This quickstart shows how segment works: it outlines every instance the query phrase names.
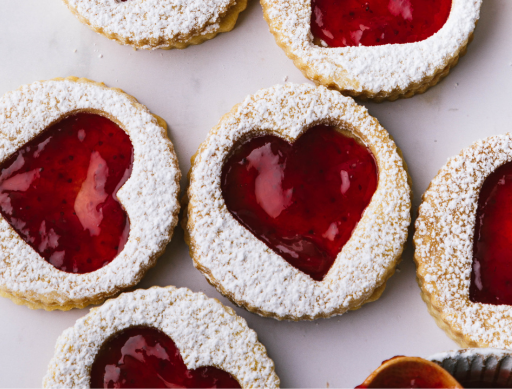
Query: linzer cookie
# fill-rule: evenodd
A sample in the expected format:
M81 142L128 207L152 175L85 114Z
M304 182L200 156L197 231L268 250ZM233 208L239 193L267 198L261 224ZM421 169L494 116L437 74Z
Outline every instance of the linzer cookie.
M362 2L357 0L261 0L265 18L278 44L294 62L304 75L315 82L338 90L347 95L378 101L409 97L417 93L422 93L445 77L465 52L479 17L479 12L482 0L392 0L388 1L372 0Z
M190 174L187 217L184 221L187 242L195 265L219 291L236 303L262 315L291 320L312 319L340 314L379 297L400 258L410 222L410 188L404 163L395 144L378 122L352 100L326 88L289 84L260 91L232 109L212 130L193 158Z
M57 309L65 310L100 302L137 283L148 268L152 267L170 239L178 218L179 206L178 200L180 172L172 144L167 137L165 122L124 92L84 79L68 78L33 83L5 95L0 101L0 261L0 294L32 308Z
M234 28L239 14L246 8L247 0L190 0L186 1L168 0L63 0L70 10L77 16L80 21L88 26L93 30L119 43L132 46L138 49L183 49L190 45L196 45L213 38L219 33L230 31Z
M418 281L422 291L423 298L439 326L461 345L467 347L487 347L508 348L512 347L512 304L510 254L512 250L511 220L512 208L512 136L508 134L486 138L477 142L448 161L431 183L423 198L419 211L414 239Z
M154 388L159 387L176 388L279 388L279 380L274 370L274 363L267 355L265 347L258 341L256 333L248 327L246 321L215 299L207 298L203 293L192 293L189 289L170 287L164 288L154 287L150 289L126 293L105 303L102 307L94 309L60 336L55 347L55 354L49 365L48 372L43 381L43 387L94 388Z

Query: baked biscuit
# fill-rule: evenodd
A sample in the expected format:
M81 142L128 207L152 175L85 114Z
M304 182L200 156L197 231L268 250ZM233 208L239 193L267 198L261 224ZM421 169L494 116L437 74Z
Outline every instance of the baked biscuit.
M313 319L341 314L351 309L358 309L363 303L376 300L380 296L400 257L406 240L410 216L411 192L404 162L395 144L377 121L351 99L322 87L288 84L261 90L233 108L211 131L193 158L189 174L188 207L183 223L186 239L194 264L217 289L235 303L261 315L290 320ZM319 127L331 127L332 131L352 139L351 149L358 147L367 150L377 167L378 184L367 207L359 210L359 219L348 232L348 240L339 246L332 260L322 274L299 269L300 265L291 265L292 258L267 240L275 238L276 234L256 237L249 229L251 225L241 223L228 206L222 182L227 161L247 142L271 136L292 147L314 127L317 132ZM279 179L281 172L271 172L261 179L260 194L277 189L294 201L293 190L300 190L300 183L293 189L282 188ZM341 221L335 220L335 224L324 231L307 233L297 241L315 249L320 238L337 239ZM334 171L331 180L341 195L350 188L352 178L347 171ZM283 203L271 203L261 206L269 216L284 209ZM326 150L337 141L331 135L329 139L334 139L324 144ZM275 154L267 164L277 163L279 156ZM253 157L240 159L239 166ZM322 188L313 186L312 190L322 193ZM357 195L357 185L351 185L354 190ZM337 162L326 168L335 168ZM287 249L293 251L292 243Z
M180 172L172 144L167 137L165 122L124 92L89 80L70 77L33 83L3 96L0 101L0 159L2 166L0 181L0 247L0 294L31 308L68 310L98 303L138 283L146 271L153 266L171 238L173 230L178 221L179 205L178 199Z
M308 0L261 0L265 18L277 43L293 61L306 77L317 83L340 91L345 95L378 101L406 98L425 91L436 84L449 73L450 69L457 64L459 57L465 54L467 46L472 38L474 29L479 18L481 0L453 0L447 21L438 32L424 40L411 43L368 46L325 47L315 43L311 28L312 14L312 2ZM390 2L398 6L409 5L407 9L399 10L398 14L404 15L403 26L410 25L410 2ZM359 37L369 28L360 23L360 30L352 32ZM372 11L367 3L366 12ZM361 10L360 1L356 3ZM428 6L432 1L423 3ZM345 30L347 26L338 29Z
M156 287L123 294L106 302L103 306L91 310L89 314L78 320L74 326L64 331L57 341L54 354L43 382L43 387L90 388L100 375L101 386L133 387L124 375L132 373L134 379L140 378L142 370L147 367L149 372L143 384L157 386L150 379L164 380L168 382L166 387L190 387L187 383L190 376L199 373L203 382L213 375L222 382L213 387L233 387L221 385L227 374L243 388L261 387L278 388L280 382L274 370L274 363L267 355L265 347L258 341L256 333L248 327L246 321L229 308L201 293L192 293L189 289L169 286L165 288ZM104 366L104 359L117 351L116 344L125 331L130 331L132 336L121 352L122 357L127 357L124 364L117 358L109 365ZM163 371L161 377L154 377L154 373L163 364ZM151 335L156 333L157 344L151 343ZM129 361L131 349L136 357ZM184 361L183 369L198 369L179 371ZM171 359L172 366L165 367ZM173 348L178 355L176 359Z
M510 348L512 344L512 309L510 301L505 300L490 302L485 294L492 294L501 287L506 292L510 289L506 278L510 278L508 257L504 257L505 270L495 262L490 266L492 250L500 248L501 244L491 241L507 237L507 229L492 231L501 225L486 224L487 217L493 214L509 220L506 205L487 195L500 193L501 188L508 187L509 175L503 176L501 180L497 175L504 169L510 169L512 157L512 136L508 134L488 138L476 142L448 161L433 180L424 195L416 223L416 231L414 236L415 252L414 258L417 265L417 277L423 299L438 325L453 339L463 347L487 347ZM494 213L489 208L481 214L482 208L496 205ZM493 187L487 187L493 180L497 185ZM482 249L492 249L482 256ZM493 276L501 277L494 283Z
M191 0L184 2L180 2L173 0L63 0L73 14L77 16L80 21L95 31L121 44L130 45L137 49L183 49L190 45L196 45L213 38L219 33L231 31L234 27L239 14L246 8L247 0Z

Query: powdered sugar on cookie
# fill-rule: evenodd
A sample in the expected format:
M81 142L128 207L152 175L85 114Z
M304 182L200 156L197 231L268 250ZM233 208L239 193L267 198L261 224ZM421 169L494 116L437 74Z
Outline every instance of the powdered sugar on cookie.
M311 7L311 0L261 0L266 18L277 42L307 77L317 82L340 90L352 95L360 95L371 98L380 97L396 97L431 81L454 63L465 48L479 18L479 12L482 0L453 0L450 16L444 26L438 32L427 39L419 42L368 47L364 46L332 48L315 45L310 31Z
M73 274L58 270L39 255L0 217L0 291L17 301L35 307L67 309L99 302L138 282L146 270L152 266L171 238L179 210L178 198L180 173L172 145L155 117L132 97L117 89L113 89L84 79L62 79L34 83L8 93L0 99L0 161L4 161L15 151L61 118L78 111L98 113L111 119L127 132L133 145L134 160L131 176L117 193L117 197L130 218L130 230L128 240L124 248L112 262L97 271L84 274Z
M144 49L168 48L172 46L171 42L185 42L194 36L211 34L219 30L222 18L237 1L231 0L131 0L122 2L117 0L63 0L68 6L79 18L83 22L89 25L95 30L112 39Z
M424 296L430 306L433 315L448 327L449 334L462 344L482 347L486 346L504 348L510 348L512 344L512 307L504 305L495 305L474 303L469 300L469 292L473 255L473 243L475 220L480 190L487 176L503 164L512 160L512 136L507 134L478 141L455 157L450 159L434 179L423 197L424 200L419 210L414 241L416 248L415 257L418 267L418 276Z
M310 319L338 314L358 307L373 295L393 272L401 254L407 235L407 228L410 222L410 190L402 160L393 141L377 121L351 99L323 87L315 88L308 85L287 84L262 90L249 97L221 119L220 123L212 130L194 157L190 177L187 237L194 263L220 291L238 304L258 313L282 319ZM292 142L309 128L320 123L334 125L353 132L362 140L375 156L379 170L378 188L352 235L323 281L318 282L289 264L241 225L228 211L223 198L220 185L222 167L232 148L238 141L260 134L273 134Z
M43 387L77 387L88 388L90 384L90 370L97 353L102 345L109 337L126 328L136 326L150 326L161 330L173 340L180 351L187 368L192 369L203 366L215 366L231 374L243 388L252 387L279 388L279 379L274 371L274 363L267 355L265 347L258 342L256 333L248 327L244 319L236 315L233 310L222 305L218 300L209 298L201 293L194 293L184 288L178 289L172 286L165 288L156 287L124 294L105 303L102 307L94 309L60 336L55 347L55 354L49 365L48 372L43 382Z

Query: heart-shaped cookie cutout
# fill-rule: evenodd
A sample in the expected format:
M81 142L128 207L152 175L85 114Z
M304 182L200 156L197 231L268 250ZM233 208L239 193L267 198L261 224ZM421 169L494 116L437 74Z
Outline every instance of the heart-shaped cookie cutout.
M512 271L511 264L512 242L512 163L509 162L498 168L486 178L480 191L477 211L475 221L475 229L473 243L473 262L470 289L470 301L479 303L501 305L512 305Z
M321 281L330 269L338 254L349 239L363 212L370 202L378 183L377 167L373 156L369 150L352 137L345 136L331 127L321 125L310 129L292 144L279 137L269 135L253 138L235 148L229 159L225 162L222 173L222 192L227 208L235 218L259 239L294 267L311 276L314 280Z
M335 47L358 46L375 46L389 44L400 44L417 42L425 40L441 29L448 19L452 4L452 0L344 0L311 0L311 31L316 41L323 46Z
M87 273L97 270L112 261L123 248L128 238L129 228L128 216L116 197L117 192L130 176L133 160L133 148L129 136L116 124L104 116L88 113L77 113L54 124L17 151L1 165L0 182L0 213L23 239L47 261L60 270L72 273Z
M121 388L240 388L239 383L228 373L215 367L205 367L189 370L184 363L179 350L171 338L161 331L151 327L131 327L116 334L105 342L98 353L92 366L90 388L106 388L110 387Z

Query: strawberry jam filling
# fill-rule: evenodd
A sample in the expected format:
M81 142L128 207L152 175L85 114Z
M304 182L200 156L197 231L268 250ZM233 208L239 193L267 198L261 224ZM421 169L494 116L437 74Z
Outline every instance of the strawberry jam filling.
M451 10L452 0L312 0L311 31L317 44L330 47L363 46L375 46L389 44L400 44L418 42L426 39L441 29L448 19Z
M0 212L5 219L23 239L47 261L58 269L72 273L86 273L94 271L111 262L124 247L129 233L129 221L126 213L116 197L117 191L130 176L133 158L133 148L128 135L111 120L95 114L77 113L51 126L41 134L26 144L0 166Z
M293 145L276 136L266 136L256 137L238 146L223 167L221 183L223 196L228 209L235 218L258 238L290 264L318 281L322 280L331 267L342 248L348 240L375 192L378 180L377 167L371 152L353 138L343 135L331 127L320 125L309 130L296 141Z
M473 262L470 287L470 300L474 302L499 305L512 305L512 161L497 169L486 178L480 192L475 222L475 232L473 244Z
M240 388L239 384L229 373L214 367L201 367L194 370L189 370L184 363L179 350L171 338L161 331L150 327L131 327L120 332L105 342L98 353L92 366L90 388Z

